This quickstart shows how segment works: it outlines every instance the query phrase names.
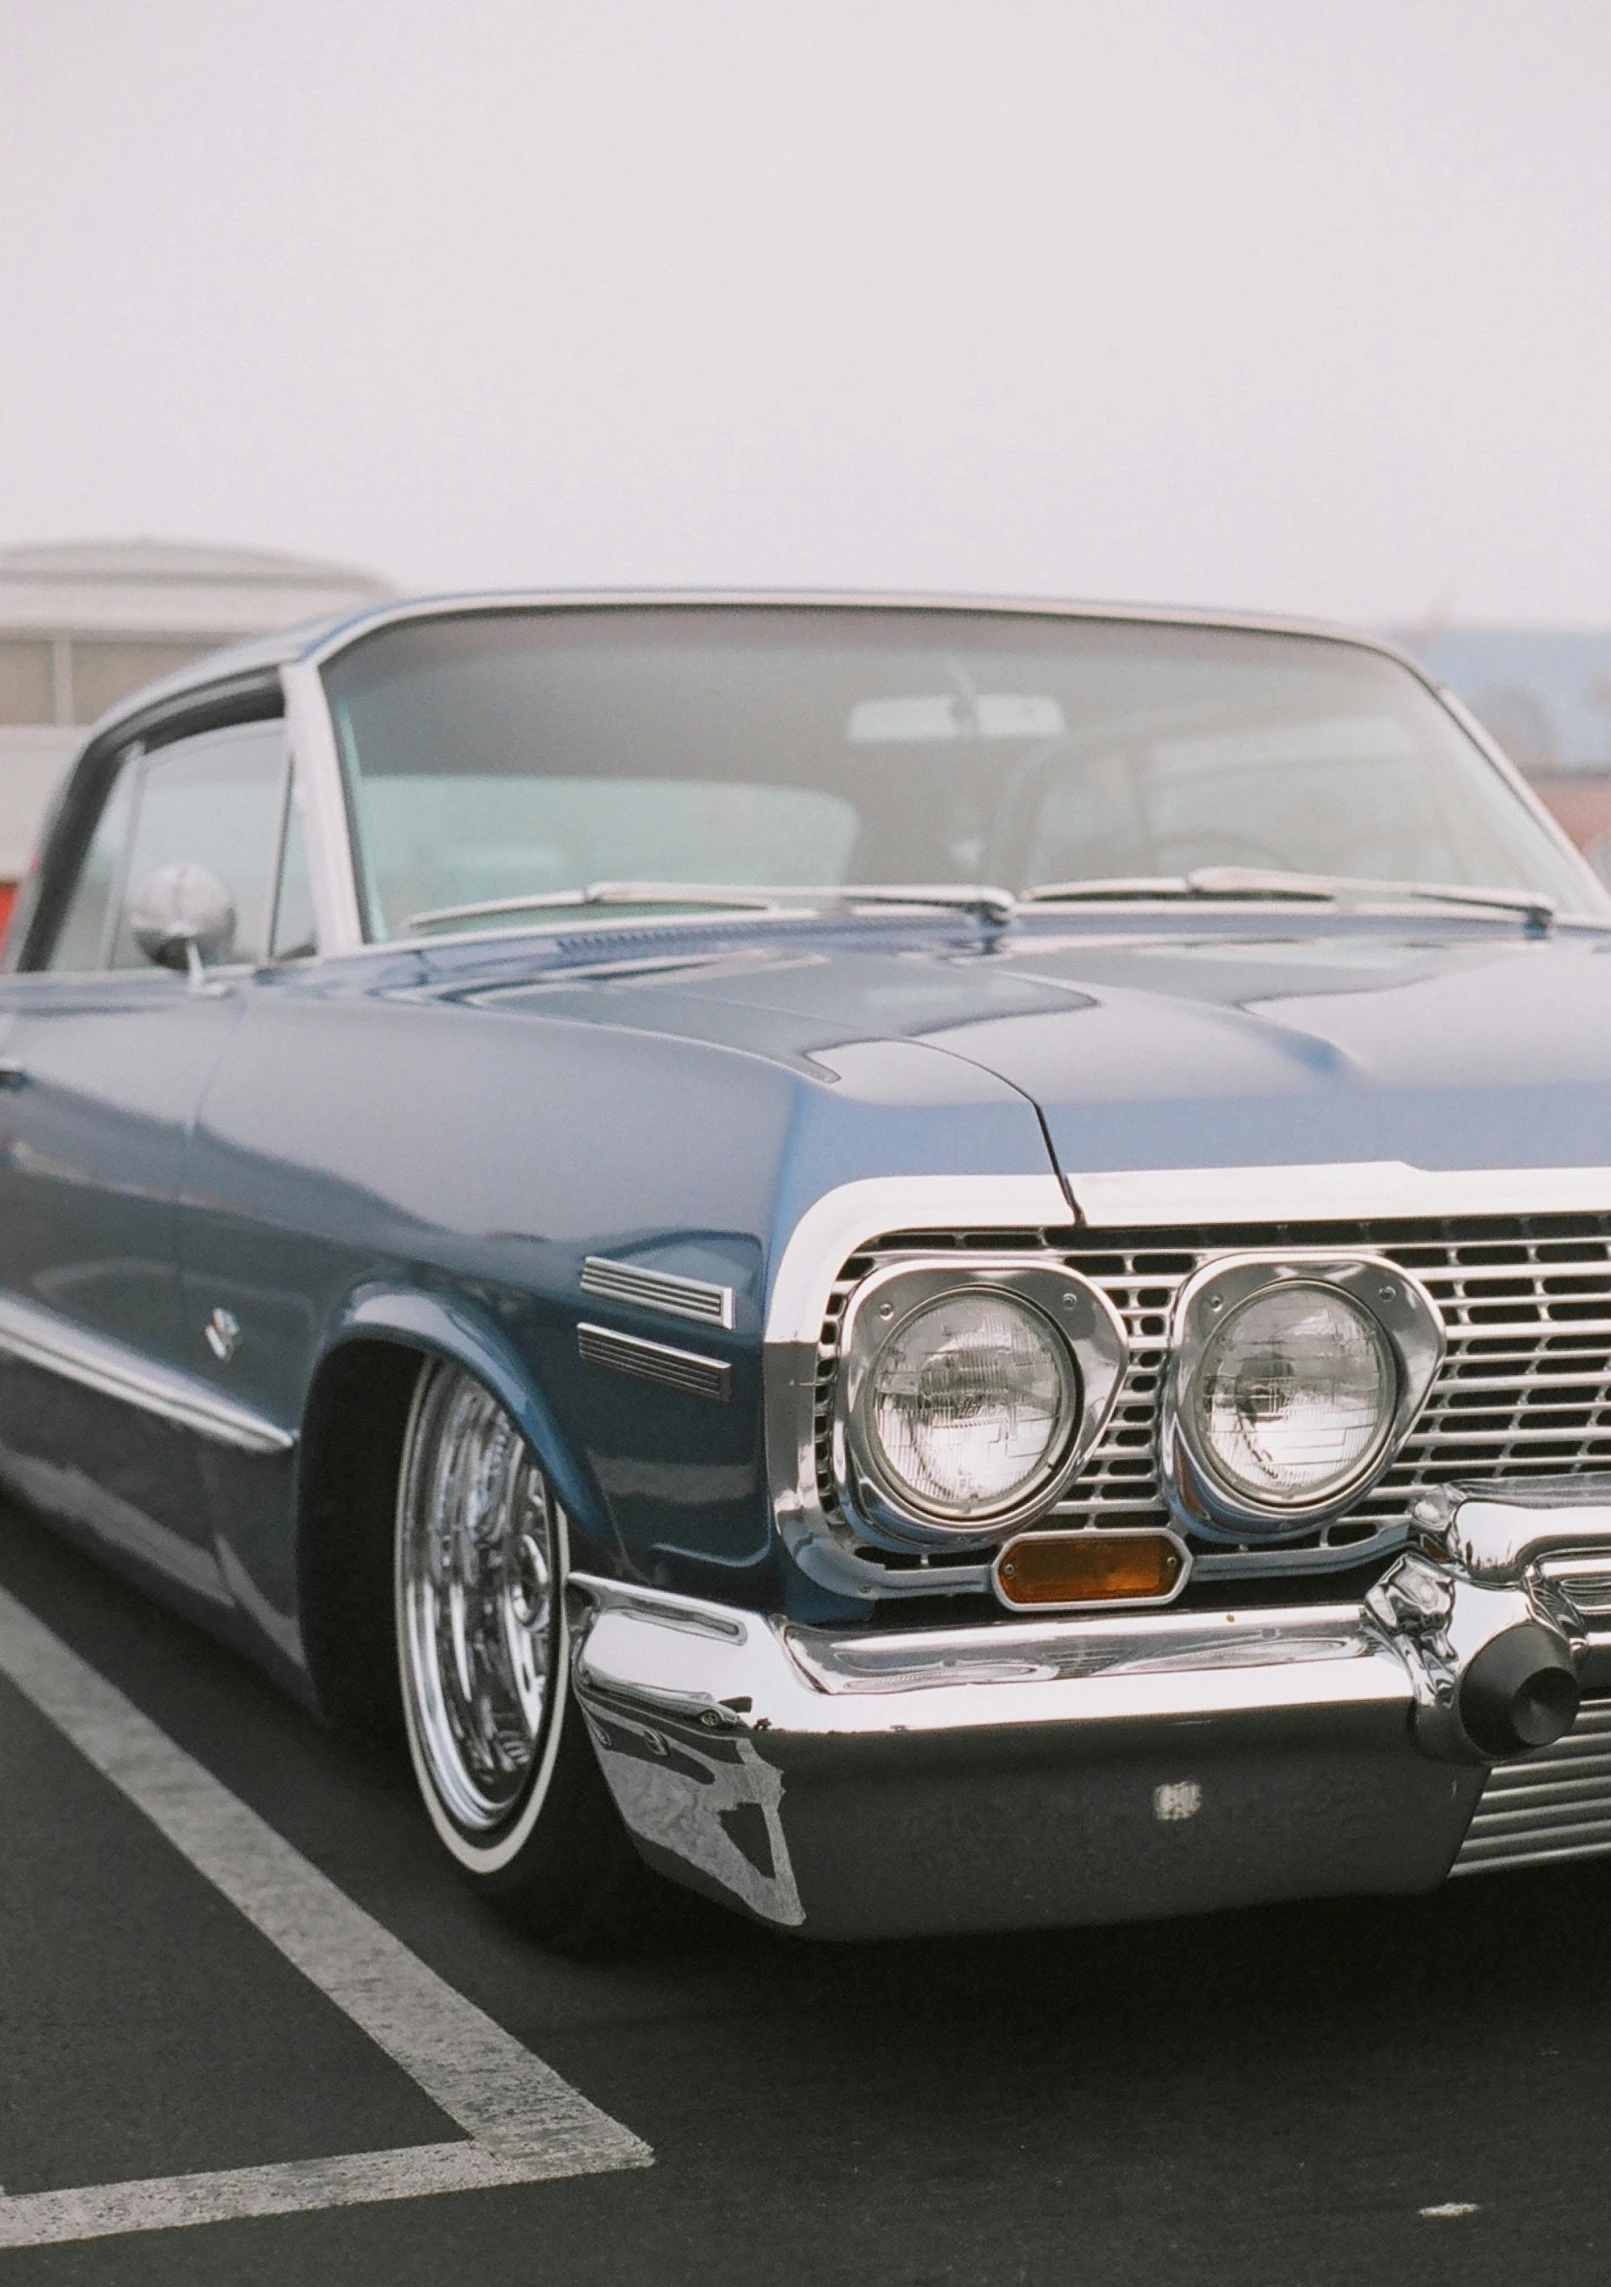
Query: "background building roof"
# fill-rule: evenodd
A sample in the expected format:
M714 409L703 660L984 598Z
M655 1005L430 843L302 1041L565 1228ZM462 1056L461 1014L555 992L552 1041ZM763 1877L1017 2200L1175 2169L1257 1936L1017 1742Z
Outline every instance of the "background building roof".
M223 636L257 633L388 597L396 589L371 573L314 559L259 550L143 538L25 544L0 549L0 631L205 634Z
M17 878L35 846L52 795L88 724L124 696L220 646L359 609L397 592L368 571L270 551L144 538L34 543L0 549L0 883Z

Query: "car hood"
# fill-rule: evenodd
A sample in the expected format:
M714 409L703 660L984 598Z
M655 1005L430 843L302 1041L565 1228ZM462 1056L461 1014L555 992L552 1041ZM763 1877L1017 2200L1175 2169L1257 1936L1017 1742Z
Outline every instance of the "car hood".
M1599 1165L1611 1160L1611 970L1603 940L1501 937L1428 944L1361 935L1341 940L1158 942L1121 948L1068 945L1026 955L1016 971L1079 985L1083 1003L947 1028L943 1044L1016 1085L1039 1106L1059 1168L1072 1179L1087 1171L1397 1160L1433 1170Z
M1058 1167L1073 1180L1085 1171L1207 1168L1396 1160L1427 1168L1591 1167L1611 1158L1611 943L1583 931L1541 940L1491 928L1403 933L1370 926L1311 933L1195 931L1141 936L1013 930L988 949L929 939L812 946L810 939L670 963L659 975L615 976L601 985L614 1017L797 1060L832 1079L851 1057L864 1076L880 1042L912 1041L995 1076L1037 1106Z
M629 945L621 935L580 963L576 936L558 969L536 949L501 957L495 1004L691 1037L784 1061L824 1082L897 1100L912 1089L941 1116L947 1095L934 1055L913 1060L908 1043L992 1077L1036 1106L1058 1168L1075 1183L1083 1172L1398 1161L1429 1169L1592 1167L1611 1163L1611 940L1584 930L1539 939L1503 926L1367 921L1253 924L1217 917L1213 925L1146 930L1058 929L1041 922L982 939L954 928L826 936L808 929L752 939L704 933ZM449 990L479 1000L490 978L459 975ZM969 1096L967 1073L956 1069L957 1102Z

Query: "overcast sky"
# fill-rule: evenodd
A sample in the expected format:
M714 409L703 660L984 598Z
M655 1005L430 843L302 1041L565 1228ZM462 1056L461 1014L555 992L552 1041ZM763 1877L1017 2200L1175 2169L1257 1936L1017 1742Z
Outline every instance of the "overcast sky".
M1431 614L1611 624L1611 0L575 0L0 0L0 541L143 533L282 547L369 565L409 587L677 583L905 587L1220 602L1374 619Z

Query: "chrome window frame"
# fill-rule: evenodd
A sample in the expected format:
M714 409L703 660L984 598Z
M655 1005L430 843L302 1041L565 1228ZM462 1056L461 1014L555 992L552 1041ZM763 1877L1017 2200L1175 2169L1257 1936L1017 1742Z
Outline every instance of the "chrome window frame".
M1410 1431L1442 1364L1447 1342L1441 1313L1422 1284L1387 1258L1364 1252L1272 1249L1229 1253L1205 1263L1181 1288L1170 1319L1157 1455L1160 1487L1172 1515L1183 1529L1207 1539L1275 1545L1340 1518L1382 1478ZM1224 1482L1198 1431L1193 1400L1204 1356L1217 1327L1256 1295L1285 1285L1331 1287L1372 1319L1394 1359L1397 1383L1392 1411L1375 1445L1346 1478L1315 1500L1289 1503L1259 1503Z
M310 660L289 663L281 669L291 767L297 774L302 797L311 891L321 957L367 951L356 884L356 860L339 757L320 672Z

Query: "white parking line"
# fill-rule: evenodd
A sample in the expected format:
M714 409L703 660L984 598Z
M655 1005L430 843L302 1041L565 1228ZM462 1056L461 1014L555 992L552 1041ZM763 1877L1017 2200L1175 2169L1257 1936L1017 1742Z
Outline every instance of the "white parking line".
M246 1918L379 2045L466 2134L468 2141L0 2198L0 2247L42 2244L181 2225L545 2180L652 2164L651 2149L581 2095L415 1956L11 1597L0 1589L0 1669Z

